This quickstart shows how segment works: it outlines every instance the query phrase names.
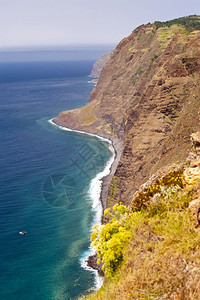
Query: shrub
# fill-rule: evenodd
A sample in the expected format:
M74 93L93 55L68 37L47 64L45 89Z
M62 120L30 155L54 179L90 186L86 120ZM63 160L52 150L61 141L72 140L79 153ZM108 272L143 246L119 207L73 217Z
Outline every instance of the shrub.
M99 258L97 263L103 263L102 269L105 273L106 277L111 277L117 269L123 260L123 250L132 236L128 225L126 222L129 211L125 206L120 204L116 204L113 208L112 214L109 209L106 209L104 213L105 217L107 215L113 218L105 225L99 226L95 225L93 228L93 232L91 236L91 242L92 240L91 246L96 248L97 252Z
M161 27L169 27L175 24L179 25L183 25L188 31L200 30L200 20L198 16L194 15L193 16L183 17L168 21L164 22L159 21L155 21L154 23L157 29Z

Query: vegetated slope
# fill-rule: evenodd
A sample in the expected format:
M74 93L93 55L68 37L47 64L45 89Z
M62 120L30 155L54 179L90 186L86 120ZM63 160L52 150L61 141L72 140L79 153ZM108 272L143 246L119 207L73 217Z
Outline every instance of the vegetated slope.
M97 292L85 298L88 299L108 300L121 299L139 299L180 300L184 299L191 300L198 300L200 291L200 170L200 155L199 150L191 152L187 162L181 166L177 165L172 165L159 174L155 175L135 193L133 200L129 208L122 205L116 204L112 210L106 210L105 215L109 218L109 222L105 225L101 225L101 232L96 227L91 237L106 275L103 287ZM198 148L200 144L200 132L197 135Z
M76 128L93 132L115 136L122 140L124 145L122 156L117 168L110 192L109 205L120 201L126 204L130 204L134 192L156 171L167 164L178 160L183 161L188 154L190 134L198 129L198 112L200 105L199 93L200 87L200 30L192 31L192 26L188 29L184 25L176 24L181 22L170 22L174 24L163 24L164 28L153 24L143 25L133 31L131 35L121 41L113 52L112 56L101 72L97 86L92 92L88 104L82 108L60 113L56 121L72 128ZM199 17L192 17L184 18L186 23L194 19L199 23Z

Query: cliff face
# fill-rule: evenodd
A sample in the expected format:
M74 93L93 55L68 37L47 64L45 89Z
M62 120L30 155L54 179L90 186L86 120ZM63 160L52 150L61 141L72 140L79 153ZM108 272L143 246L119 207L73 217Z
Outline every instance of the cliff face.
M135 30L131 35L120 42L114 51L110 59L102 70L97 85L90 95L89 103L84 107L80 109L60 113L55 121L70 127L106 135L114 136L123 141L123 152L116 171L110 195L110 205L113 199L127 204L131 202L133 194L138 188L143 183L155 172L167 164L185 160L188 154L190 134L198 130L198 113L200 106L199 92L200 88L200 31L188 32L182 25L174 25L157 29L155 25L144 25Z
M95 63L93 67L90 75L91 77L95 77L97 78L99 77L102 70L105 65L109 60L111 57L113 52L112 51L107 53L106 53L98 59Z

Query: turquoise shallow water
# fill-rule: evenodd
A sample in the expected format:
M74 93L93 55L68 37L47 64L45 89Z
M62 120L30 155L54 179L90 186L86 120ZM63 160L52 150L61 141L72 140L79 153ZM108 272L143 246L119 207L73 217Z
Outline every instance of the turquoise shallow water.
M105 168L107 162L112 155L108 144L94 137L77 133L64 131L51 124L47 121L63 110L82 106L88 101L89 95L94 86L88 82L88 75L94 61L74 62L63 62L60 70L60 64L47 62L42 64L42 74L39 70L41 63L28 63L1 64L0 73L0 182L0 284L0 299L11 300L18 299L22 300L27 299L59 300L73 299L95 286L95 273L88 271L81 267L80 259L88 250L91 225L95 220L95 214L92 209L93 201L89 190L92 179ZM18 231L26 231L27 235L20 235Z

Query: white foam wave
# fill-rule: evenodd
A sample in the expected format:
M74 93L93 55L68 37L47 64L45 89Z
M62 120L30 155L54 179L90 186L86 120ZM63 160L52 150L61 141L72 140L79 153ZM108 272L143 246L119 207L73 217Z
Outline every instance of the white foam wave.
M55 124L53 121L54 118L53 118L49 120L48 121L48 122L57 127L58 127L63 130L68 131L75 132L87 135L96 137L102 141L104 141L110 144L111 146L111 148L110 148L112 152L114 152L113 145L112 147L112 143L109 139L105 138L102 137L96 134L89 133L84 131L77 130L73 130L69 128L59 125Z
M111 141L109 141L110 145L110 150L112 151L112 155L105 167L105 168L102 172L98 173L94 179L92 179L88 193L93 203L92 208L95 214L94 220L92 226L96 224L101 225L103 210L102 204L100 198L101 195L102 181L105 176L109 175L111 168L112 165L114 161L115 155L114 149L113 149ZM81 266L91 271L93 269L87 266L86 259L90 256L95 254L95 250L94 249L90 247L88 251L84 253L82 258L81 259ZM97 290L102 286L103 282L103 277L99 276L97 271L93 270L95 271L95 289Z
M95 254L95 250L91 247L89 247L89 249L82 254L80 258L80 261L81 267L89 271L94 273L95 277L95 282L93 290L99 290L101 287L103 283L104 277L99 275L97 270L95 270L89 266L88 267L87 261L88 257Z
M104 138L95 134L89 133L83 131L75 130L58 125L53 122L52 118L49 122L63 130L76 132L96 137L102 141L109 143L109 147L112 153L112 155L105 167L104 170L98 173L95 178L92 179L88 192L88 194L92 201L92 210L94 211L95 217L94 215L94 220L92 226L96 224L101 226L101 222L103 211L103 209L100 197L101 195L101 191L102 187L103 179L105 176L109 175L113 163L115 158L115 152L112 143L109 139ZM80 259L80 263L82 267L95 273L95 290L97 290L102 286L103 282L103 277L99 276L97 270L95 270L88 266L86 261L88 257L95 254L95 250L93 248L89 247L89 249L81 255Z
M87 82L89 83L87 84L93 84L95 87L97 84L97 82L95 82L92 80Z

